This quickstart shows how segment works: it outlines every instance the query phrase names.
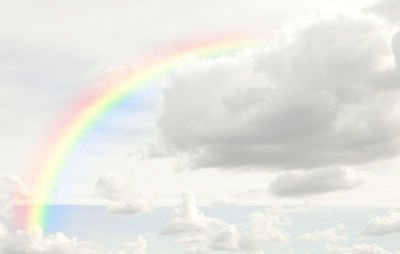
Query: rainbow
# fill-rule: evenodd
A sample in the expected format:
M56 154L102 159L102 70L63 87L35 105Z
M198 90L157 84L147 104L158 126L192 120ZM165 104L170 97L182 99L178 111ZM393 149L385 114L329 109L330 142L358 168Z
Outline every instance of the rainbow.
M136 92L147 85L173 71L177 64L177 59L188 55L198 57L212 57L242 49L248 46L258 45L262 40L253 37L236 34L232 36L223 36L181 43L160 51L146 58L131 71L126 74L115 77L111 80L103 81L101 87L87 92L72 104L71 108L62 114L63 118L51 129L51 133L43 143L39 152L40 156L29 171L34 173L32 192L32 203L23 219L26 226L40 226L45 229L49 213L48 205L50 202L53 190L62 171L72 151L84 136L106 112L110 111L117 105Z

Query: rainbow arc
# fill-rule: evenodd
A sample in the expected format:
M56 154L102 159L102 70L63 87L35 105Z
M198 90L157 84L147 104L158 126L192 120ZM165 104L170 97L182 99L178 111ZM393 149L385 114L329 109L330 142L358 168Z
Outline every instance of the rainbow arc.
M73 150L84 136L96 123L105 113L111 110L117 105L136 92L150 84L155 80L168 74L176 68L177 60L185 56L202 57L212 57L240 50L250 46L260 45L262 40L247 36L239 35L200 40L178 44L144 59L132 72L113 79L99 89L87 91L76 102L71 105L70 109L62 114L63 118L61 120L52 131L48 138L44 143L39 161L35 164L32 172L36 175L34 185L33 193L35 193L34 201L29 210L25 218L27 226L40 226L45 228L49 214L48 206L53 190L64 167Z

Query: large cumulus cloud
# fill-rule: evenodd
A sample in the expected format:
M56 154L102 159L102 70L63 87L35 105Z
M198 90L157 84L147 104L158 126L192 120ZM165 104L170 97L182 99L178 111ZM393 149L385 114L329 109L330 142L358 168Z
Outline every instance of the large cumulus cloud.
M382 1L378 1L367 8L366 9L371 12L375 13L393 22L399 22L400 20L400 15L399 17L400 9L400 2L396 0L380 0Z
M332 191L343 190L350 190L359 186L362 182L363 178L360 174L353 170L337 168L328 168L326 169L320 169L309 171L294 171L282 173L277 176L277 178L272 181L269 186L269 192L277 196L284 197L302 197L308 195L313 195L320 194Z
M313 23L292 34L288 42L269 50L252 50L234 55L204 60L190 60L182 65L171 79L164 95L163 112L159 122L165 143L176 152L187 155L193 167L285 169L306 168L318 168L345 165L359 165L392 158L399 154L400 117L399 90L396 84L400 79L393 59L399 59L397 40L388 37L389 32L378 22L369 16L351 17L341 15Z

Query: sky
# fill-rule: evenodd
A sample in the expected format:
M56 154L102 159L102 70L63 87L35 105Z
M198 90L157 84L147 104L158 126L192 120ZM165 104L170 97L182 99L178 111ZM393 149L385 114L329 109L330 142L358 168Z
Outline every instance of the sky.
M89 0L79 1L4 1L0 10L0 229L0 254L157 254L204 253L287 254L399 254L400 214L399 184L400 148L400 67L400 2L396 0L336 0L271 1L267 0L143 1L99 1ZM46 152L43 147L51 143L62 119L66 118L82 96L102 89L119 77L134 72L155 53L172 46L235 33L247 34L259 38L260 42L214 56L196 57L188 53L175 60L173 69L128 96L102 115L79 139L62 164L53 182L46 181L39 186L36 179L44 175L43 168L35 164L37 160L51 157L53 146ZM21 223L29 210L37 205L41 188L49 188L47 225L28 225Z

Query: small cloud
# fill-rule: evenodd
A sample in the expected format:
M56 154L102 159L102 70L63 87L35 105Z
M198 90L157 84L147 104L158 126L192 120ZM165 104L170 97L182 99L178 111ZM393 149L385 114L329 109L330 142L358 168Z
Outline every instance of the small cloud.
M19 177L15 175L11 174L0 174L0 216L9 217L12 215L11 212L13 207L19 202L28 199L29 193L25 185Z
M271 243L283 244L289 242L289 234L282 228L292 225L288 218L271 214L267 210L264 212L254 212L250 214L248 218L249 224L244 231L240 232L235 225L231 225L217 218L208 217L199 211L197 207L195 198L191 192L185 191L182 195L182 204L174 210L174 215L170 220L159 232L163 235L179 235L183 236L176 243L188 245L186 253L213 253L216 251L244 251L247 253L262 253L260 249L260 244Z
M240 242L240 247L244 250L249 251L253 251L258 250L257 247L260 242L266 242L284 244L289 242L290 235L281 227L286 226L290 226L291 222L286 218L282 218L278 216L270 214L267 211L263 213L261 212L256 212L252 213L249 217L249 221L251 225L250 230L243 233Z
M177 240L177 243L186 244L190 244L203 242L207 239L205 235L199 234L200 235L189 236L185 236Z
M384 249L379 246L376 244L354 244L350 247L345 247L338 245L325 244L325 250L329 252L333 252L341 254L398 254L398 252L395 253Z
M295 214L307 212L309 209L309 207L300 206L298 207L288 207L274 206L266 209L269 213L277 215L290 214Z
M187 191L182 193L182 201L181 206L175 209L174 212L173 218L160 230L160 234L165 235L178 235L186 233L201 233L209 231L216 227L223 225L226 225L226 223L219 219L206 217L205 215L198 210L196 202L194 195L190 192Z
M137 240L133 242L130 242L126 244L126 253L123 254L147 254L147 242L143 235L139 235Z
M227 196L222 197L224 198L211 202L210 206L228 207L239 206L242 202L240 195L239 197Z
M336 227L331 228L324 230L315 230L315 231L311 233L307 233L303 234L297 238L298 241L311 242L311 243L322 242L337 242L344 241L348 238L347 237L339 235L338 232L343 230L345 226L341 224Z
M236 228L236 227L232 225L228 225L222 230L212 239L210 245L209 243L209 248L213 250L226 251L230 251L239 249L239 244L241 235L240 234Z
M1 223L0 224L0 240L3 240L8 234L8 230L6 226Z
M100 177L95 185L95 191L96 195L100 197L108 200L107 209L107 214L118 215L137 215L151 210L150 205L150 195L143 193L130 193L128 189L128 185L125 179L120 175L113 173L108 174Z
M149 205L148 197L144 195L140 196L142 197L136 197L130 200L122 201L118 201L111 204L107 207L107 213L117 215L137 215L147 211L150 211L151 209Z
M63 233L52 234L48 236L44 236L42 228L38 227L32 227L25 230L18 231L16 234L11 236L5 243L2 248L2 253L13 254L29 254L33 253L37 254L52 253L63 253L68 254L77 253L81 247L75 238L68 239Z
M362 231L361 233L362 235L377 236L381 235L398 234L400 233L400 212L396 211L390 211L387 215L380 217L379 216L375 217L370 220Z
M31 227L24 230L20 230L13 234L8 236L2 244L0 251L0 253L9 254L47 254L51 253L68 254L143 254L147 254L147 242L143 235L139 235L136 241L128 242L123 250L112 252L107 251L102 249L94 243L78 241L75 237L70 238L60 232L53 234L45 235L41 227L35 226L37 227Z
M100 177L97 181L95 187L96 194L101 197L106 198L112 200L119 200L124 195L126 195L127 183L125 179L120 175L113 173L109 173L105 175Z

